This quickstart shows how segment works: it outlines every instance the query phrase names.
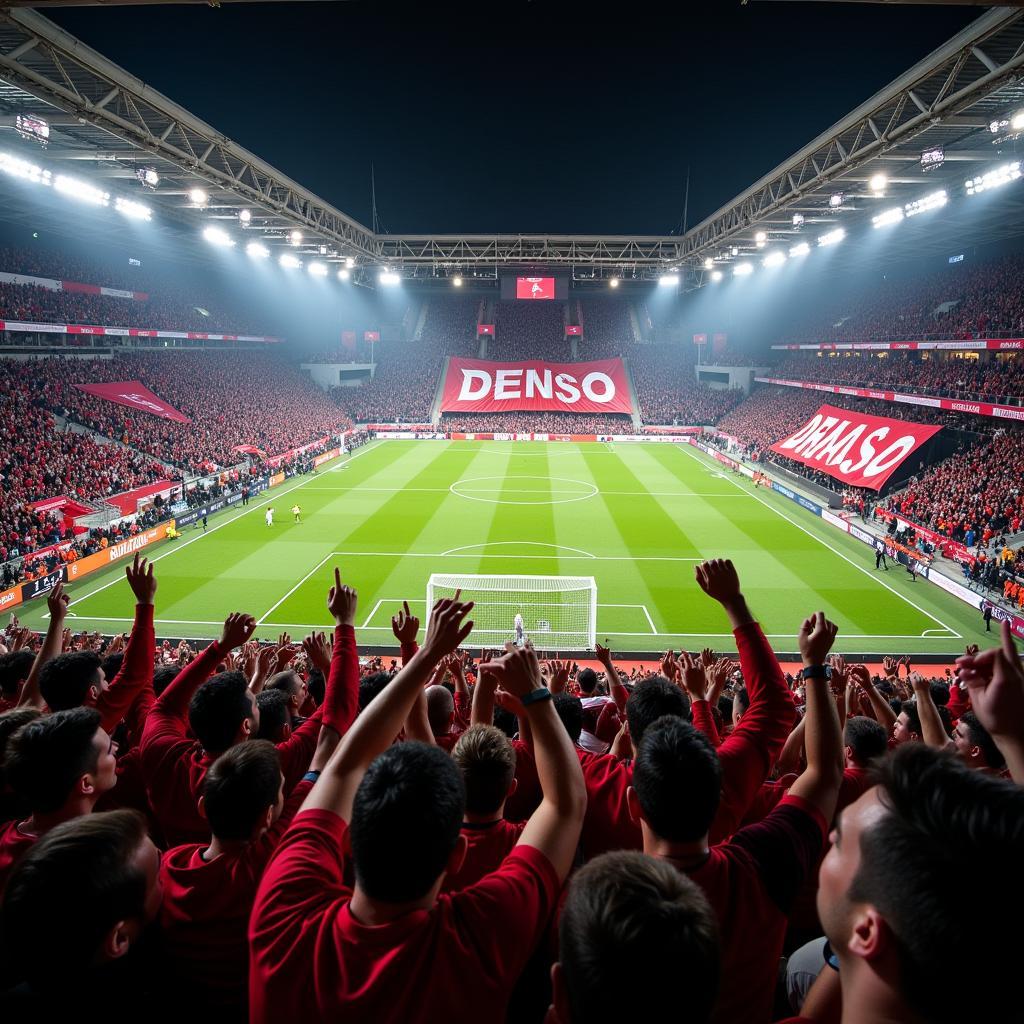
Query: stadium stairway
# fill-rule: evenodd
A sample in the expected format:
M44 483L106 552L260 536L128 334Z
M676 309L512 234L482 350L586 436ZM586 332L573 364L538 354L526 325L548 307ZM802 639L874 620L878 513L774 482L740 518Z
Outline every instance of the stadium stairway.
M633 379L628 358L623 358L622 362L624 366L629 384L629 388L632 410L631 419L634 427L638 433L642 431L642 421L639 401L635 385Z
M441 414L441 406L444 390L444 382L447 376L449 363L451 356L445 357L443 366L439 375L436 387L435 394L430 411L430 423L436 426L439 422Z

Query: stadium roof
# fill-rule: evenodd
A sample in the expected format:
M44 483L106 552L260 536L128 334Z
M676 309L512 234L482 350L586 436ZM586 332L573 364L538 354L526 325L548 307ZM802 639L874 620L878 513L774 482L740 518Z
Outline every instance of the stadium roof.
M500 267L562 267L580 278L634 277L651 279L675 267L684 271L684 287L702 284L708 257L723 265L771 245L784 247L840 227L869 226L873 215L944 188L962 196L965 179L1013 158L1017 134L989 127L1024 108L1024 11L1002 7L988 12L721 209L682 236L646 237L539 235L380 235L353 219L34 11L0 9L0 128L14 129L18 114L35 114L47 120L51 136L44 154L10 132L18 155L109 182L108 188L144 200L165 215L192 225L213 219L269 246L290 247L291 232L303 233L297 251L332 262L354 259L359 267L399 267L404 275L431 278L472 271L495 276ZM1007 189L994 201L980 203L972 213L972 233L984 241L1024 232L1024 204ZM946 249L963 241L963 217L927 216L901 228L898 246ZM136 173L152 168L160 178L156 189L144 189ZM922 152L942 149L941 165L923 171ZM869 247L843 246L843 260L867 259ZM876 194L868 183L879 172L887 177L885 188ZM199 206L189 196L198 187L208 198ZM829 200L841 192L842 204L836 209ZM797 229L794 214L805 218Z

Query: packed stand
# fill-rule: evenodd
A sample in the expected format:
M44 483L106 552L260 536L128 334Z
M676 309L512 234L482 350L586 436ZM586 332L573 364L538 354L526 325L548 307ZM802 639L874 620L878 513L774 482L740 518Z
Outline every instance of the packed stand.
M663 425L713 425L745 398L742 389L712 388L696 380L694 363L687 350L677 345L647 345L634 347L629 357L629 365L640 406L640 411L645 423Z
M636 433L631 417L627 415L594 415L553 412L512 412L506 413L482 413L478 414L452 413L442 415L439 430L455 433L542 433L583 435L632 434Z
M633 328L630 315L630 302L626 299L588 296L571 304L570 308L579 311L581 315L578 322L582 324L584 334L578 340L578 358L582 360L629 357L635 348Z
M50 620L42 640L12 621L0 659L0 894L0 1001L6 1020L108 1015L112 992L162 1023L205 1012L222 1020L515 1021L558 1024L657 1018L671 1005L699 1024L881 1020L910 1024L1004 1017L1016 998L1016 945L1005 940L1024 912L1024 891L1017 883L1024 845L1024 672L1007 623L994 649L967 648L953 672L930 678L904 658L886 658L881 675L830 653L839 631L820 611L793 624L803 672L784 675L729 560L696 565L696 584L731 630L737 656L665 652L659 673L620 672L610 650L597 646L599 671L567 661L541 662L527 642L471 657L473 604L438 601L424 630L405 604L391 622L400 657L361 659L357 646L358 597L336 571L325 602L333 633L255 644L253 616L233 612L208 648L156 642L153 625L160 584L152 564L138 556L125 572L136 605L131 633L111 639L68 629L68 597L58 585L48 597ZM948 984L950 948L962 979L984 978L985 984ZM949 890L970 864L969 900Z
M495 302L496 337L487 339L487 358L498 361L539 360L565 362L571 360L571 342L565 335L566 317L566 303L557 301L542 301L515 300Z

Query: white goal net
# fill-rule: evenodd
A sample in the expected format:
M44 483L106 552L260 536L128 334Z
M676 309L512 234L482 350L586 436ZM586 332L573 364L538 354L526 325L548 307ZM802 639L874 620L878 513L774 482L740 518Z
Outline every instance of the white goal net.
M451 597L461 588L463 600L476 602L471 617L475 626L468 642L474 646L499 647L507 641L529 640L537 650L556 650L594 649L596 640L597 591L594 577L454 574L432 574L428 581L426 597L428 613L438 599Z

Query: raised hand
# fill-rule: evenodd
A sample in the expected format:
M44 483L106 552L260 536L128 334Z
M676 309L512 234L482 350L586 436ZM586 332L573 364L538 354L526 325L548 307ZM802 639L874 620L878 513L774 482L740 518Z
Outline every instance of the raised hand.
M798 636L799 649L805 666L823 665L838 633L838 627L826 618L824 612L817 612L802 623Z
M59 582L50 592L47 597L47 607L52 621L61 622L65 619L70 598L64 591L63 583Z
M889 656L883 657L883 667L887 677L897 676L899 669L899 663L896 658Z
M608 668L612 660L612 654L609 648L603 646L599 643L597 643L595 648L597 660L606 668Z
M408 644L415 643L420 625L420 619L412 614L407 601L403 601L403 608L391 620L393 633L400 644Z
M490 663L489 671L497 678L500 688L520 698L542 687L543 683L539 661L535 652L529 644L519 649L510 642L505 644L505 654Z
M339 568L334 568L334 584L329 591L327 601L328 611L333 615L336 625L354 625L354 621L358 596L356 590L341 583Z
M1010 622L1004 621L1001 625L1001 646L974 655L965 655L957 660L958 675L968 688L973 709L979 720L993 737L1005 737L1024 738L1024 667L1014 643Z
M676 681L678 673L678 665L675 658L674 652L670 649L662 656L661 665L663 675L671 681Z
M428 649L432 658L438 661L459 648L473 628L473 621L464 622L465 617L473 608L473 602L463 603L458 600L462 591L457 591L455 599L441 599L436 602L430 616L423 647Z
M563 660L557 660L549 663L551 670L551 674L548 685L553 693L559 693L564 691L568 683L570 670L570 662Z
M136 552L132 564L126 567L126 577L139 605L153 605L157 588L157 583L154 573L153 564Z
M679 675L682 686L693 701L707 699L707 678L703 667L698 660L685 651L681 651L678 661Z
M325 677L329 674L332 651L332 647L323 632L313 632L304 638L301 646L310 664L323 673Z
M700 654L700 661L702 666L706 669L715 663L717 656L710 648L704 648Z
M737 572L730 559L711 559L695 566L695 576L698 584L707 595L722 604L730 603L740 596L740 586Z
M241 646L249 640L255 631L257 623L254 617L248 614L236 612L231 614L226 618L220 641L221 650L229 651Z

